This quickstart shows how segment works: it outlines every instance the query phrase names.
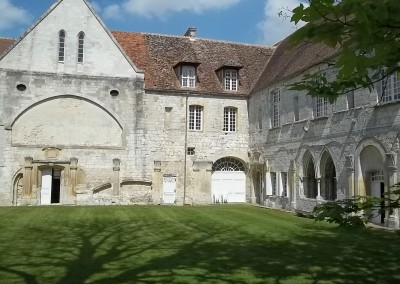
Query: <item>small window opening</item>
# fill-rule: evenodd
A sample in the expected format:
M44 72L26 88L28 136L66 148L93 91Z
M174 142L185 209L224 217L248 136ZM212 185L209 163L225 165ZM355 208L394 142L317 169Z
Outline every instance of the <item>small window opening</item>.
M81 31L78 35L78 63L83 63L84 59L84 42L85 34L82 32Z
M64 29L59 32L59 56L58 60L61 64L62 63L65 61L65 37L66 37Z
M110 95L114 97L119 95L119 91L117 90L111 90L110 93Z
M21 91L25 91L27 87L25 87L27 86L23 84L19 84L16 86L17 90Z
M187 150L187 155L191 156L195 155L195 148L193 147L188 147Z

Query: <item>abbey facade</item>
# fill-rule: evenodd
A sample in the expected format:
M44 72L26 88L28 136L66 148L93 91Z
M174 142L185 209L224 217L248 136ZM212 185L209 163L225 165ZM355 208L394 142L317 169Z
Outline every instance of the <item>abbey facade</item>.
M179 36L109 31L85 0L59 0L19 39L0 39L0 205L47 205L174 204L249 203L308 213L317 203L359 195L380 196L397 182L397 154L399 150L399 114L400 84L393 75L382 96L375 91L362 90L340 97L333 105L323 98L313 98L304 93L289 90L288 84L300 79L305 72L320 72L333 77L336 73L320 62L335 57L336 51L317 45L306 45L296 49L289 49L287 39L274 46L260 46L202 39L196 37L196 30L190 27L184 36ZM399 227L399 216L395 213L374 216L375 223Z

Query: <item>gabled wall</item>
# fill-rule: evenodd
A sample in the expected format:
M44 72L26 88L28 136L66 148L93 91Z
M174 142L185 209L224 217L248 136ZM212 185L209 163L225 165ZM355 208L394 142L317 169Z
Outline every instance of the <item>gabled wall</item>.
M54 6L50 12L38 22L6 56L0 60L0 68L41 72L76 74L82 74L92 76L135 77L137 73L134 68L118 47L109 34L83 0L64 0ZM60 30L64 30L66 34L65 51L65 63L58 63L58 35ZM78 33L82 31L85 33L84 54L84 64L77 63L78 39Z

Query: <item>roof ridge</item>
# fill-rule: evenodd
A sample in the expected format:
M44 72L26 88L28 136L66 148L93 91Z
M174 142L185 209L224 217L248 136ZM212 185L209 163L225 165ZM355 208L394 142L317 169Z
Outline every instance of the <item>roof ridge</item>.
M259 44L247 43L224 40L210 39L206 38L196 37L195 41L199 40L206 41L223 43L240 45L244 46L248 46L259 47L273 50L276 49L276 46L265 45ZM144 32L124 31L113 30L110 32L118 32L130 34L137 34L146 35L161 36L175 38L185 38L190 39L186 36L182 35L176 35L157 33L148 32Z
M0 39L13 40L17 40L14 38L6 37L0 36Z

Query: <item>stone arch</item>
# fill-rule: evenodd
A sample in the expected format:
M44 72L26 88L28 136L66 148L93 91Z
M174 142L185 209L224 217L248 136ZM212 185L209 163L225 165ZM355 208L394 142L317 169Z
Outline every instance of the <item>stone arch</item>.
M245 160L242 156L238 155L239 156L228 155L226 156L220 156L216 157L216 158L213 163L213 168L214 170L214 166L218 161L222 161L224 159L232 159L237 161L241 163L244 168L244 172L247 173L249 169L248 163Z
M19 112L10 122L10 128L12 131L12 140L14 145L45 146L85 146L118 147L122 146L122 137L123 129L117 118L106 109L100 105L90 100L81 97L73 96L58 96L42 100L33 104Z
M355 194L364 196L367 195L371 195L371 174L377 175L377 172L381 172L381 176L386 176L385 161L386 156L384 147L375 139L367 138L359 143L356 149L355 156Z
M20 199L22 197L24 188L24 181L23 170L21 169L14 174L12 181L13 181L12 186L13 186L12 193L12 203L13 205L17 205L18 203L18 199Z
M318 186L316 176L316 171L314 159L310 151L308 150L304 153L303 158L303 178L304 194L307 198L311 198L313 199L317 198L318 194Z
M98 107L104 111L111 116L114 121L119 125L121 129L124 129L121 118L114 112L106 107L102 102L96 99L92 98L89 99L81 96L75 95L68 94L64 95L61 95L49 97L39 100L35 100L30 102L26 104L22 107L14 114L9 118L5 125L5 129L11 130L16 121L25 113L36 106L48 101L61 98L73 98L89 102Z
M233 157L226 157L218 160L213 163L212 170L213 172L218 171L241 171L245 172L245 167L243 163L238 159Z
M337 197L337 191L336 168L334 162L330 153L327 149L324 149L321 154L319 170L320 179L321 195L325 200L335 200Z

